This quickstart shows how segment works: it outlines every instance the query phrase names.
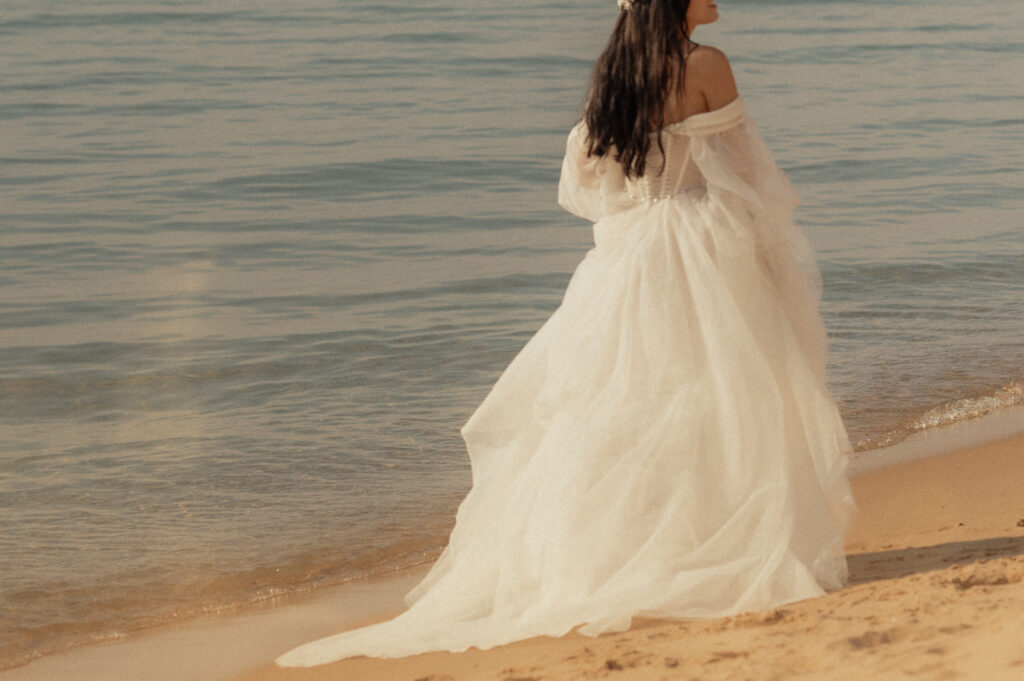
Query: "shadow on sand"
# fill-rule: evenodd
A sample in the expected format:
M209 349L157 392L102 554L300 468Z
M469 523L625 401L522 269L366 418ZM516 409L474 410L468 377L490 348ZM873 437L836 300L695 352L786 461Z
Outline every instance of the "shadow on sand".
M848 555L849 585L861 584L879 580L899 578L912 574L942 569L955 565L961 565L989 559L1024 555L1024 536L1000 537L961 542L955 542L923 547L912 547L901 549Z

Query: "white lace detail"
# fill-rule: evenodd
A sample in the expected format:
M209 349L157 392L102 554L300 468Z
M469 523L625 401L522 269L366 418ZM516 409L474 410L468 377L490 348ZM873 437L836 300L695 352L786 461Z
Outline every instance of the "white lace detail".
M619 10L627 11L632 8L633 4L634 4L634 0L617 0L617 6L621 9Z

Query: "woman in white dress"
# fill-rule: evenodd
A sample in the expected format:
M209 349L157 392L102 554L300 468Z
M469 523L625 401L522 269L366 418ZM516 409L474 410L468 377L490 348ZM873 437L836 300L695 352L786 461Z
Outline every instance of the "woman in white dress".
M472 464L473 487L459 509L449 544L426 578L408 595L409 610L390 621L309 643L278 658L282 666L310 666L359 655L398 657L430 651L490 647L537 635L560 636L576 628L588 636L627 628L634 616L677 618L719 617L805 599L841 586L847 574L841 539L854 509L844 468L849 442L825 381L826 337L817 307L820 283L809 246L790 218L798 199L745 112L725 55L690 40L694 28L719 18L713 0L619 0L621 12L611 40L596 65L583 120L569 133L558 198L565 209L594 222L595 245L575 272L560 307L516 357L462 430Z

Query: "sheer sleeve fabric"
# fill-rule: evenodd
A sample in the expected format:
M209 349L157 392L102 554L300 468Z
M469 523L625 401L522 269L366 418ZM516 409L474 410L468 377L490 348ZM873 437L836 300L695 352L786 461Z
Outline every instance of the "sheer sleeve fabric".
M782 258L799 266L801 280L810 286L816 295L820 295L821 281L812 249L804 233L794 223L793 212L799 204L799 197L786 175L776 164L754 121L744 114L738 123L709 134L693 136L690 149L694 163L698 168L706 183L709 201L725 203L731 198L739 198L749 212L759 240L773 259Z
M587 152L587 128L581 120L570 132L567 142L558 189L558 202L566 211L595 223L602 218L625 209L635 202L631 201L626 191L626 179L621 167L612 156L589 156Z
M753 120L743 115L734 124L701 134L692 134L690 149L693 161L700 171L709 190L731 193L747 202L756 213L781 217L789 215L799 203L799 198L786 176L776 165Z

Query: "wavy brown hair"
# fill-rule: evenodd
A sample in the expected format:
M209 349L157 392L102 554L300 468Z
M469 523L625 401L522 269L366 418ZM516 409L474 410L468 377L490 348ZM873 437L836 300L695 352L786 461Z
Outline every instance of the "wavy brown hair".
M656 144L663 150L660 131L664 124L665 100L677 83L682 83L689 31L685 23L689 0L633 0L631 8L621 11L608 44L594 66L584 116L588 129L588 155L604 156L612 152L627 176L640 176L644 173L653 131L659 131Z

